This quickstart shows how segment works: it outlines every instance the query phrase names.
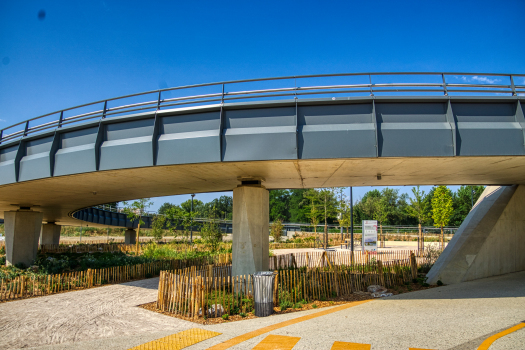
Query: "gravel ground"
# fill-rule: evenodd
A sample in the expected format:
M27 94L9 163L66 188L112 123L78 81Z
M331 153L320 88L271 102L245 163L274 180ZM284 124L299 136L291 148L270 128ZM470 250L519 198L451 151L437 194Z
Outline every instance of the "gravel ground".
M271 334L302 337L293 350L308 349L329 350L334 341L342 341L372 344L372 350L406 350L410 347L432 349L468 350L477 348L484 339L525 320L525 271L471 282L408 293L373 301L331 314L275 330ZM209 329L223 334L193 346L187 349L205 349L220 342L262 327L305 315L322 311L328 308L208 326L198 325L145 310L134 306L155 300L158 279L141 281L0 304L0 349L33 347L39 349L126 349L171 334L194 327ZM490 350L510 349L525 350L525 328L495 342ZM236 346L231 349L251 349L269 334L264 334Z

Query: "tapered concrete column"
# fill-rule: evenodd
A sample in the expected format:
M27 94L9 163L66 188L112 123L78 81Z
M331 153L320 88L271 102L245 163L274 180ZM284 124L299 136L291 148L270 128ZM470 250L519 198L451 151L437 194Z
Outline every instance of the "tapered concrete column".
M49 224L44 224L42 227L42 238L40 244L44 245L51 244L59 244L60 240L61 226L54 223L47 223Z
M232 272L234 276L239 275L251 274L257 271L267 271L269 267L269 192L264 187L258 186L245 185L237 187L233 191L233 240L232 253L233 263Z
M29 267L36 257L38 249L38 244L43 217L43 213L29 210L21 210L17 211L12 211L4 212L6 248L6 261L7 265L15 265L21 263Z
M125 232L125 244L135 244L136 242L136 232L135 230L131 228L127 228Z

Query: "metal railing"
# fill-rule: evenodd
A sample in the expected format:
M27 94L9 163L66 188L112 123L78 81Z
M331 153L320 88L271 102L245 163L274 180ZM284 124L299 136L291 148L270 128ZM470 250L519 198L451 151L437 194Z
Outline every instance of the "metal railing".
M383 93L390 94L406 93L411 94L441 94L446 96L452 94L466 95L471 94L490 94L515 96L525 93L525 74L469 73L419 72L404 72L388 73L355 73L333 74L290 76L270 78L240 80L190 85L149 91L92 102L46 114L20 122L0 130L0 144L19 139L32 134L94 119L102 119L127 113L159 110L170 107L174 108L192 106L198 106L256 99L290 97L296 99L333 94L340 96L347 94L362 94L372 96ZM334 85L308 85L307 80L313 78L359 78L367 81L363 83L341 83ZM247 83L279 82L289 80L289 86L251 90L235 89L235 85ZM179 97L163 98L163 93L196 89L200 88L216 88L219 92L199 94L191 94ZM123 100L148 95L155 95L153 100L126 104ZM403 82L402 77L426 76L427 82ZM390 83L373 82L381 77L399 78L400 82ZM56 119L32 126L36 122L41 122L49 116ZM523 84L515 84L515 77L523 80ZM80 112L88 107L94 110ZM498 83L506 79L507 83ZM74 115L65 116L66 112ZM306 81L306 85L299 84ZM460 82L448 82L454 80ZM110 103L116 105L110 107ZM17 128L21 130L9 130Z

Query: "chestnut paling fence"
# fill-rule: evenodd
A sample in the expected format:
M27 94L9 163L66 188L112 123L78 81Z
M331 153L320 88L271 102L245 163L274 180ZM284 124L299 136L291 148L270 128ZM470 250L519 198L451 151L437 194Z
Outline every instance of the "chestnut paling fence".
M289 264L279 266L275 273L274 289L272 293L274 306L289 307L301 307L301 303L319 300L325 300L348 296L357 291L366 291L368 286L377 284L390 288L417 279L418 260L414 252L405 252L404 254L385 256L386 260L372 259L366 260L366 256L357 263L336 265L333 259L331 265L308 267L309 265L296 266L293 262L302 261L293 255L287 260ZM205 268L192 267L173 271L162 271L160 277L157 304L159 310L181 316L196 319L200 317L217 317L225 314L232 315L252 312L254 308L253 279L251 275L232 276L229 269L218 269L212 265ZM321 254L318 259L330 260L333 256Z
M47 295L68 291L90 288L107 284L119 283L158 276L161 271L185 268L191 266L208 266L210 263L216 266L231 265L231 254L222 254L218 255L191 259L167 260L162 260L141 264L111 267L98 269L89 269L85 271L78 271L58 274L23 276L18 276L14 278L8 278L0 279L0 302L32 297Z

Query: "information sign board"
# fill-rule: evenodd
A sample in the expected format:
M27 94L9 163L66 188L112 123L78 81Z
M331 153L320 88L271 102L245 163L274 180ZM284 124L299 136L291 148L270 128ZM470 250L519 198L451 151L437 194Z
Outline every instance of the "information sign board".
M377 251L377 220L362 220L362 244L363 250L368 251Z

